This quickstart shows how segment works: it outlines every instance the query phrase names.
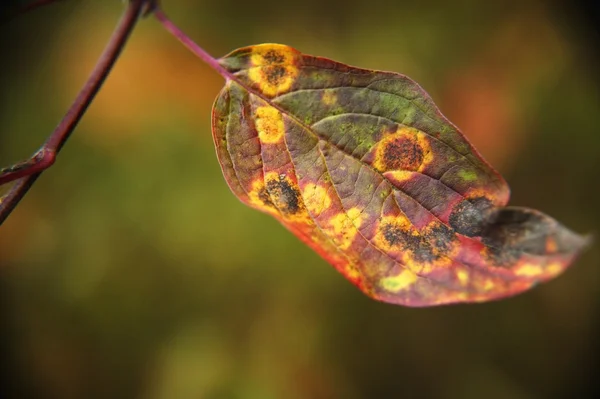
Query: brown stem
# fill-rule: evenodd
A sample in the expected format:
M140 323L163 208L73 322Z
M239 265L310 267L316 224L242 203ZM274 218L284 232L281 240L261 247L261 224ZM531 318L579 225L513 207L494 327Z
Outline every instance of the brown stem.
M73 103L59 124L30 162L37 165L35 158L41 158L45 167L51 166L56 155L61 149L78 123L99 90L108 75L137 22L141 13L145 11L147 6L153 2L146 0L130 0L128 5L102 54L86 82ZM39 170L17 181L5 197L0 198L0 225L4 222L40 175L43 169Z

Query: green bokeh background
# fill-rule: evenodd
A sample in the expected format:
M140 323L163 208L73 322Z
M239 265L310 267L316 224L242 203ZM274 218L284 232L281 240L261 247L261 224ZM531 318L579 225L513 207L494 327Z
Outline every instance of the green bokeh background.
M594 397L600 347L600 253L597 242L564 275L525 294L494 303L413 309L381 304L367 298L269 216L244 207L228 190L215 156L210 131L210 108L223 80L168 35L154 19L142 20L108 81L59 158L0 229L0 289L2 294L3 398L249 398L533 398ZM216 57L238 47L263 42L283 42L303 51L363 67L399 71L418 81L491 163L505 175L513 191L512 203L542 209L578 232L596 232L600 223L600 104L596 34L576 7L533 0L485 2L475 0L410 2L367 1L239 2L231 0L162 0L170 18ZM0 164L16 162L34 151L61 118L100 53L124 5L119 1L65 1L3 24Z

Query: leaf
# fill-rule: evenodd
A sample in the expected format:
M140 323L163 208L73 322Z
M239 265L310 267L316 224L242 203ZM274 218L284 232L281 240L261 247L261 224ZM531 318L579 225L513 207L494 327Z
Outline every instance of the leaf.
M480 302L517 294L558 275L571 263L586 241L544 214L527 208L507 207L509 188L501 176L488 165L455 126L442 115L428 95L415 82L400 74L355 68L323 58L304 55L291 47L275 44L264 44L239 49L220 59L219 64L231 74L213 107L213 136L223 173L233 193L245 204L271 215L329 262L367 295L380 301L409 306L427 306L460 302Z

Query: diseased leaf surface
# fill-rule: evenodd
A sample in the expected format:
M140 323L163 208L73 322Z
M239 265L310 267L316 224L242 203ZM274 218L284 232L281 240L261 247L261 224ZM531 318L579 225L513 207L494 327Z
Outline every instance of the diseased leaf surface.
M586 241L537 210L507 206L510 191L502 177L487 164L454 125L443 116L429 97L415 82L400 74L355 68L327 59L305 55L286 45L266 44L239 49L220 59L220 64L233 74L217 98L213 110L213 137L224 175L234 194L249 206L270 214L332 264L348 279L369 296L382 301L409 306L425 306L461 302L479 302L513 295L562 273Z

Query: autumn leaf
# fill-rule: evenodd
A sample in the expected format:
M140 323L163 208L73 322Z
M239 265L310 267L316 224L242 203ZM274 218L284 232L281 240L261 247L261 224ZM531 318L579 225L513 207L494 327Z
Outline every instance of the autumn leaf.
M511 296L558 275L571 263L586 241L548 216L531 209L507 206L510 190L502 177L488 165L455 126L444 117L419 85L407 77L396 73L360 69L322 58L305 55L290 47L276 44L265 44L239 49L220 59L219 64L228 71L229 76L213 107L213 136L223 173L233 193L245 204L271 215L329 262L367 295L381 301L410 306L426 306L462 302L479 302Z

